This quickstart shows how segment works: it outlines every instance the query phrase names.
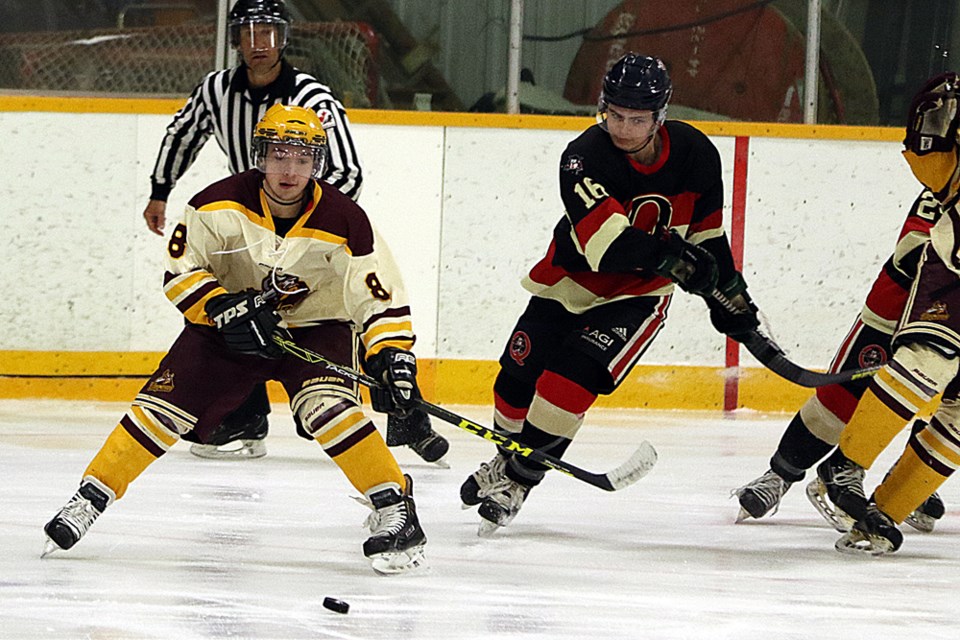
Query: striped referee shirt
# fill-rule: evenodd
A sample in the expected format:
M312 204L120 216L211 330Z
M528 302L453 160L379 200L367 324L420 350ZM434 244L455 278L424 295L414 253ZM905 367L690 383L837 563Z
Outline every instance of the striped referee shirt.
M293 67L283 60L278 78L267 87L251 88L243 66L209 73L199 84L168 126L151 178L151 199L166 201L177 181L188 169L212 133L228 158L231 173L236 174L253 168L251 155L253 130L268 108L278 103L311 108L317 112L328 137L329 152L327 172L323 179L354 200L358 198L362 183L362 171L343 106L333 95L330 89L312 76Z

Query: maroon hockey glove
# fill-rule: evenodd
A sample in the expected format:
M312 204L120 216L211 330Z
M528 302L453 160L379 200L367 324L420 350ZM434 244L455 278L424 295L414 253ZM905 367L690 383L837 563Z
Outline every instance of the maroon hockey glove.
M406 416L415 408L417 399L421 397L416 378L417 364L414 354L405 350L388 347L367 359L365 367L370 376L382 383L379 387L370 387L371 402L375 411L401 416Z
M658 275L672 279L684 291L702 296L707 295L715 288L718 276L716 260L712 254L704 249L683 239L674 229L664 234L660 247L660 253L655 271Z
M758 309L747 292L747 286L741 274L736 272L735 277L729 282L717 289L729 301L736 311L731 310L713 298L707 297L706 301L710 311L710 318L715 330L741 342L753 331L759 328Z
M269 358L278 358L283 354L282 349L272 340L272 335L277 329L281 318L272 305L263 299L262 295L252 290L242 292L217 296L206 302L205 310L231 350L241 353Z

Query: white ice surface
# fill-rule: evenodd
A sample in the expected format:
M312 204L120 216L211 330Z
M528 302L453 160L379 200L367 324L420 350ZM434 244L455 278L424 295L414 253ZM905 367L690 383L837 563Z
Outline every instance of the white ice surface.
M706 414L594 410L566 459L591 471L605 471L619 464L643 438L655 445L661 458L649 476L623 491L609 494L554 472L534 491L515 522L493 539L478 539L476 512L460 510L458 485L493 449L481 439L444 424L434 426L452 440L449 471L419 462L410 450L395 450L402 467L413 475L420 518L428 537L428 572L394 577L376 576L360 552L366 509L347 497L355 492L318 446L296 438L288 410L275 404L266 459L236 462L206 461L192 457L183 442L136 481L124 499L113 505L74 549L40 560L43 525L74 492L84 467L126 408L125 404L3 400L0 415L0 638L317 638L352 639L487 638L495 639L678 638L958 638L960 629L955 611L960 580L960 490L949 482L942 491L949 512L931 535L905 528L905 546L894 555L877 559L843 556L832 549L838 535L818 517L797 484L774 517L735 526L737 506L729 491L762 473L789 416L738 415L734 420ZM868 490L877 482L904 444L901 436L868 475ZM320 606L325 595L349 602L349 615L336 614ZM479 407L451 407L485 424L490 411Z

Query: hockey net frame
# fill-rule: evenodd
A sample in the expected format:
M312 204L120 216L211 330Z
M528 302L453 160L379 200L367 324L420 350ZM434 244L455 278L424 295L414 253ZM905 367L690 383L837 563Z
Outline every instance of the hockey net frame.
M204 75L213 70L216 36L213 24L182 24L145 28L101 29L0 34L0 88L37 93L60 92L91 94L171 96L189 94ZM292 24L290 43L285 55L292 65L317 77L348 107L365 108L379 105L379 37L368 24L361 22L306 22Z

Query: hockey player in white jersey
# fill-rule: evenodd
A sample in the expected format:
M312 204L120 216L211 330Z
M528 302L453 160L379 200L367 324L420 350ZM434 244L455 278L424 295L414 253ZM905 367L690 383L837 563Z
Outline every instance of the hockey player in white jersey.
M224 416L242 402L254 386L270 379L279 381L287 392L299 435L321 445L371 507L368 536L362 551L379 573L394 573L421 566L426 539L417 517L410 476L404 475L370 418L363 412L357 383L336 373L284 354L270 336L276 332L349 368L361 362L368 373L384 383L385 393L371 394L375 410L400 415L408 413L417 399L416 360L410 350L415 340L406 295L396 263L364 212L353 200L319 180L326 157L326 135L315 112L303 107L276 105L258 123L254 137L256 168L216 182L193 197L168 243L164 291L170 301L185 315L186 326L85 471L78 491L44 528L48 539L44 554L73 547L110 504L123 497L130 483L181 439L204 443L211 438Z
M930 79L913 98L909 114L903 154L915 176L931 192L944 210L930 231L904 313L893 337L893 356L874 377L839 440L839 447L824 463L827 472L817 474L827 484L833 504L845 504L843 510L857 522L835 544L837 551L878 555L898 550L904 539L897 526L934 493L960 465L960 314L955 313L960 306L960 212L956 209L960 194L960 111L960 77L952 71ZM939 406L924 429L914 435L889 474L868 498L863 488L864 474L910 419L939 393L943 393Z

